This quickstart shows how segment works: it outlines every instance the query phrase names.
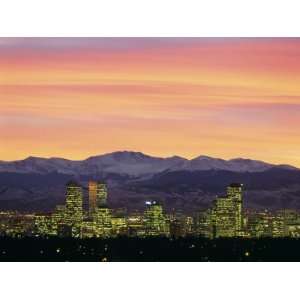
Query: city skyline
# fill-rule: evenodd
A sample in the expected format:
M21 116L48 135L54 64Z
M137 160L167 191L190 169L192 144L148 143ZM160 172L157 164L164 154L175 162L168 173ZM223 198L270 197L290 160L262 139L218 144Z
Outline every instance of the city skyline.
M300 67L298 56L300 52L300 39L294 38L0 38L0 92L3 115L0 121L0 132L6 146L0 149L0 160L16 160L31 156L47 157L54 156L78 160L101 153L117 151L124 148L148 153L154 156L168 157L175 154L192 159L200 154L227 159L241 157L261 160L276 164L289 164L300 167L299 153L300 147L298 128L299 124L300 88L298 84Z
M84 186L73 180L66 183L65 205L57 205L51 213L32 212L27 214L16 211L0 211L0 237L6 236L15 238L34 237L69 237L83 239L95 238L106 239L113 239L124 236L140 238L161 237L175 238L192 237L213 239L224 238L244 238L248 239L267 238L300 238L300 211L295 209L288 209L282 208L274 211L266 210L249 210L244 208L244 185L240 183L232 183L226 186L226 195L217 195L206 209L198 207L192 214L172 209L167 211L162 201L152 200L150 196L145 202L143 210L128 211L126 207L112 208L109 202L107 202L108 191L106 183L92 180L88 182L88 207L84 207Z

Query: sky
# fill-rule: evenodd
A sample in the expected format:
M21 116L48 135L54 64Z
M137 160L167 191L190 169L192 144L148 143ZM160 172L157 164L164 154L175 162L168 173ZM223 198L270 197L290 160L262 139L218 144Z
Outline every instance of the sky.
M227 159L240 157L262 160L273 163L300 166L300 39L294 38L0 38L0 160L6 161L23 159L29 156L48 157L62 157L77 160L104 153L122 150L140 151L150 155L166 157L176 155L191 158L203 155Z

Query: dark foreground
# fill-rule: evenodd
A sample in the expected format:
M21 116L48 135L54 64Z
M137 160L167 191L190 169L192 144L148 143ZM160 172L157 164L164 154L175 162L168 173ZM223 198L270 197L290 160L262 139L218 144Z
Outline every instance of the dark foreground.
M76 261L74 262L87 261L95 262L104 261L129 261L133 262L144 261L180 262L223 261L300 261L300 239L259 239L255 240L245 239L222 239L212 240L201 238L183 238L179 239L155 238L140 239L134 238L96 239L88 239L84 240L64 238L50 238L46 239L38 238L29 238L17 239L5 237L0 237L0 261Z

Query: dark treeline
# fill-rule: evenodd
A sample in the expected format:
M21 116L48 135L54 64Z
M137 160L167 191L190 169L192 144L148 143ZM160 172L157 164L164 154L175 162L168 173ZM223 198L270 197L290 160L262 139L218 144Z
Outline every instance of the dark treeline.
M0 261L72 261L76 262L85 261L97 262L98 261L123 261L136 262L143 261L148 262L152 261L175 262L228 261L232 262L239 261L300 261L300 239L294 239L217 239L213 240L202 238L195 238L191 237L175 239L161 238L147 238L143 239L122 237L114 239L84 239L60 238L24 238L20 239L5 237L0 237Z

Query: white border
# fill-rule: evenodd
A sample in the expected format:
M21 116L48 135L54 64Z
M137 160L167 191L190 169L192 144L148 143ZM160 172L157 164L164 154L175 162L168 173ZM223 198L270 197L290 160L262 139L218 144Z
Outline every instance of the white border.
M153 36L244 36L265 37L282 36L287 37L300 35L299 1L253 0L249 1L235 0L184 1L172 0L109 0L105 1L29 0L0 0L0 36ZM290 299L298 295L299 263L146 263L110 263L106 264L92 263L1 263L0 281L1 285L1 299L44 299L140 299L232 299Z
M246 300L261 299L294 299L298 292L298 277L299 263L278 264L274 263L175 263L46 263L12 263L8 264L4 263L1 266L1 295L3 299L41 299L45 300L66 299L128 299L132 300L177 299L242 299Z
M249 1L235 0L179 0L88 0L84 1L56 0L28 0L24 1L16 0L0 1L0 36L256 36L260 37L269 36L300 36L299 18L300 2L295 0L253 0Z

